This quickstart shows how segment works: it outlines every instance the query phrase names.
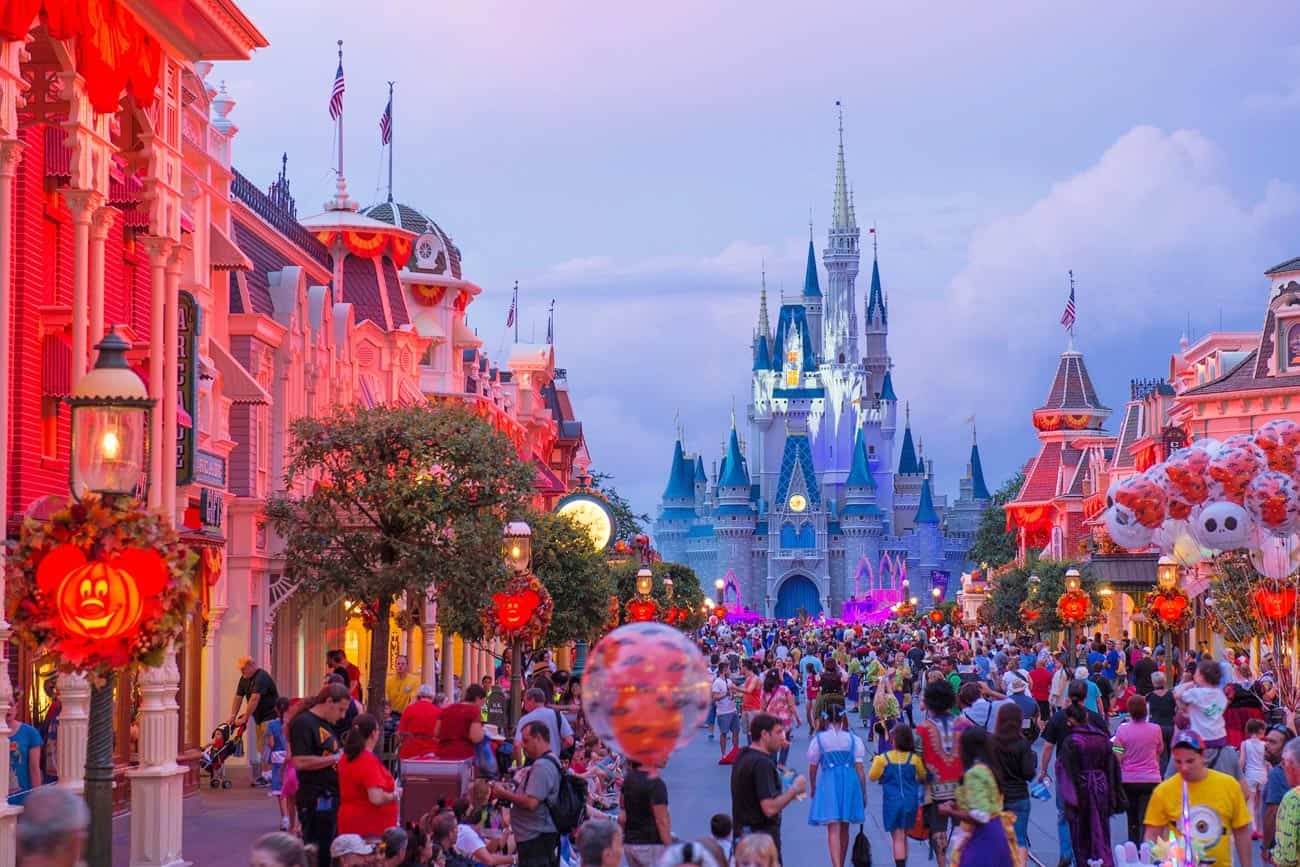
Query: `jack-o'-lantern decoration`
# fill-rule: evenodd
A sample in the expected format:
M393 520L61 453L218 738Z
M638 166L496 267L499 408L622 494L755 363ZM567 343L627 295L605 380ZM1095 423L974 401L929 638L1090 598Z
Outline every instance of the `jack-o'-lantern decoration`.
M550 625L553 607L552 598L540 580L535 575L525 574L511 579L501 591L492 595L491 602L481 614L481 619L487 632L491 635L509 641L519 640L528 643L540 640Z
M1087 593L1081 590L1068 590L1060 597L1057 607L1057 614L1062 623L1071 627L1083 624L1088 618L1091 613L1091 601Z
M945 620L943 612L938 609L932 609L928 615L928 619L933 623L938 624L942 624Z
M59 625L71 634L88 640L109 641L132 633L140 623L143 612L142 599L157 594L166 582L166 567L158 551L132 549L116 551L109 557L88 562L84 550L72 544L62 544L42 558L37 568L37 585L44 592L53 596L59 616Z
M639 598L631 600L627 605L628 620L632 622L648 622L654 620L660 610L654 599L644 598Z
M1183 632L1191 626L1193 618L1193 612L1190 598L1184 590L1175 587L1171 589L1157 590L1148 594L1144 606L1144 612L1148 620L1164 629L1176 632Z
M1262 586L1253 591L1252 600L1256 611L1262 620L1269 624L1275 624L1296 614L1297 588L1291 583L1280 583L1276 587Z

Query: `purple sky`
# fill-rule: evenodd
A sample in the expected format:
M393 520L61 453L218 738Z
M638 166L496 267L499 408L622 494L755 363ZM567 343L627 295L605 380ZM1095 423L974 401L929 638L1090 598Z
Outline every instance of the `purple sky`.
M681 410L689 447L711 455L721 449L733 396L745 403L761 261L766 258L770 291L799 286L810 207L821 247L830 210L837 98L845 103L846 151L861 224L878 224L882 278L889 295L896 388L934 461L939 489L955 494L970 440L962 419L976 413L990 487L1014 471L1036 448L1028 413L1044 396L1065 338L1058 324L1070 267L1078 282L1078 339L1103 400L1119 410L1131 378L1162 375L1184 329L1259 328L1267 289L1264 269L1300 252L1300 38L1291 4L979 4L710 2L706 3L317 2L306 21L299 4L244 0L241 5L272 43L248 64L220 64L211 80L225 80L236 101L236 165L262 187L273 178L284 150L301 214L315 213L331 191L331 126L326 110L338 38L345 39L347 167L351 192L364 203L383 197L378 125L389 79L395 80L395 197L431 214L463 249L466 275L486 289L469 314L490 353L502 346L511 283L521 281L522 335L544 335L547 304L557 298L556 342L597 464L640 509L653 512L667 477L675 411Z

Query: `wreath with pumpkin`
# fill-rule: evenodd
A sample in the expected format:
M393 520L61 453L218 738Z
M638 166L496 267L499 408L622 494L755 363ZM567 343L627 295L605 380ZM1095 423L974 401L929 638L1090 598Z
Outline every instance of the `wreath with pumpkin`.
M15 640L39 658L53 657L62 670L82 670L101 676L135 663L160 666L167 648L181 638L197 597L199 555L184 543L159 514L147 512L135 501L106 501L93 494L56 512L46 522L27 521L8 559L6 612Z
M1062 623L1070 627L1082 625L1087 621L1093 613L1090 596L1082 590L1068 590L1059 597L1057 608L1057 616Z
M520 641L527 646L540 641L550 626L553 610L553 601L549 592L537 576L529 574L511 578L501 592L492 595L491 602L481 613L481 618L486 634L508 641Z
M1143 613L1148 622L1159 625L1165 629L1176 632L1182 632L1190 628L1194 619L1192 601L1183 589L1175 587L1169 590L1156 590L1148 593L1143 606Z
M1043 612L1039 606L1027 600L1021 602L1018 608L1018 613L1021 621L1024 625L1032 628L1041 617Z

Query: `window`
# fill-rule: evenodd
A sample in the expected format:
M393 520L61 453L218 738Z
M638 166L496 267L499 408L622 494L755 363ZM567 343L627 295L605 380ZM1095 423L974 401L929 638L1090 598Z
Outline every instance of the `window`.
M798 540L794 526L790 523L786 523L782 525L780 533L780 548L793 548L798 546Z
M1287 333L1286 350L1286 367L1289 369L1300 368L1300 323L1295 323L1290 325Z
M816 535L811 523L805 523L800 526L798 536L797 547L804 548L814 548L816 545Z

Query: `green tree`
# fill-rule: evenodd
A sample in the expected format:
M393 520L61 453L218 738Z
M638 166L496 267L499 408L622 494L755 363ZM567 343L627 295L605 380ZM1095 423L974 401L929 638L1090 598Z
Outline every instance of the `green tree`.
M613 476L606 473L595 473L592 477L592 487L604 497L614 515L616 527L614 538L610 541L621 540L630 543L635 536L645 532L645 526L650 523L650 515L643 513L635 513L630 505L612 485Z
M1024 482L1024 473L1018 473L1009 479L994 493L990 504L981 515L974 542L968 554L969 559L978 565L987 564L992 569L1013 561L1018 554L1018 543L1016 531L1007 529L1007 518L1003 507L1016 496Z
M580 640L591 641L596 637L607 617L608 598L616 593L616 583L602 552L595 551L586 531L569 518L549 513L532 512L526 518L532 530L532 569L550 593L553 601L553 616L543 644L556 647Z
M654 579L650 596L657 602L661 609L670 604L687 609L691 614L683 628L698 628L703 622L704 593L698 576L692 568L682 563L670 562L655 562L650 566ZM635 559L615 565L612 571L620 601L624 606L636 596L636 574L642 566ZM665 576L671 576L673 584L672 598L670 603L663 580Z
M268 502L265 520L284 539L287 574L306 590L344 593L368 606L373 621L367 696L370 710L378 713L386 680L390 612L395 599L410 592L423 594L434 581L437 585L440 618L458 607L447 602L479 595L502 579L504 570L499 553L503 516L518 511L531 488L532 470L516 457L513 444L472 413L458 405L345 407L326 418L301 418L292 423L292 444L285 476L285 492Z
M1065 572L1072 567L1080 569L1080 585L1090 596L1094 612L1100 612L1102 600L1097 585L1085 564L1042 559L1033 561L1000 574L996 579L988 601L988 613L995 628L1010 630L1027 629L1019 608L1029 597L1029 577L1036 574L1040 579L1034 598L1034 604L1041 612L1040 617L1029 628L1038 633L1057 632L1064 628L1056 613L1057 604L1065 590Z

